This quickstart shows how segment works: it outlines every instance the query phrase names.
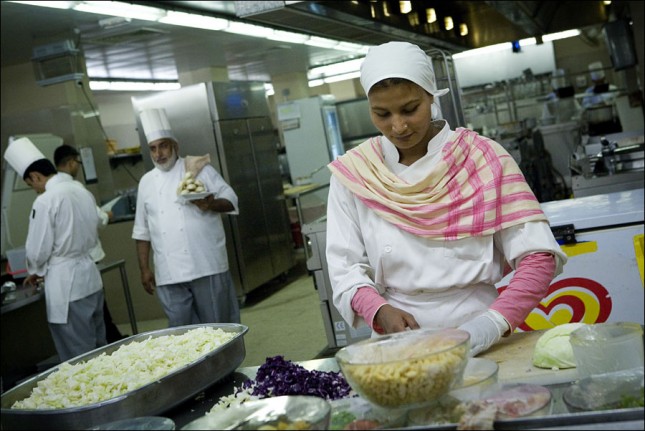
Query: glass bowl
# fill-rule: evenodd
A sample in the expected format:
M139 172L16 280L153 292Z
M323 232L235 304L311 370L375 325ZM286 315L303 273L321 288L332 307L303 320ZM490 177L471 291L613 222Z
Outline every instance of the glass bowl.
M330 421L331 406L325 399L313 396L289 395L249 401L215 414L208 414L187 424L181 430L215 430L234 429L238 430L279 429L306 430L317 430L328 429Z
M403 408L423 406L434 402L447 393L460 381L468 358L470 339L468 332L457 329L421 329L402 332L361 341L344 347L337 352L335 356L342 372L352 389L362 397L379 406L387 408Z
M470 358L466 365L461 382L454 389L450 391L450 395L462 401L478 400L493 392L498 389L498 377L499 365L494 361L481 358Z

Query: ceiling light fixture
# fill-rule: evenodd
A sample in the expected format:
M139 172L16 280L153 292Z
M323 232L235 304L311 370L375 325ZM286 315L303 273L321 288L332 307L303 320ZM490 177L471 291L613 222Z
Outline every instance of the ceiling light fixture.
M427 8L426 11L426 17L427 23L431 24L437 21L437 19L436 10L433 8Z
M385 17L390 17L391 15L389 8L389 6L387 2L383 2L382 4L383 14Z
M166 16L159 19L159 22L166 24L190 27L218 31L227 28L229 24L228 20L219 18L173 11L168 11Z
M181 88L179 82L164 82L142 81L120 81L98 80L89 80L89 88L94 91L159 91L176 90Z
M452 17L448 16L444 18L444 24L445 30L449 31L453 29L454 27L454 23Z
M460 36L465 36L469 33L467 24L463 23L462 22L459 26L459 30Z
M302 44L310 38L310 36L303 34L295 33L286 31L278 30L273 30L275 31L266 38L273 40L295 43L299 43Z
M230 22L228 27L222 30L226 32L234 33L247 36L265 38L271 35L275 31L270 28L257 25L240 22Z
M79 11L91 13L143 20L152 21L157 21L161 18L166 15L165 11L158 8L113 1L84 1L75 5L72 9Z
M401 13L404 14L408 14L412 9L411 2L409 1L399 1L399 8Z
M359 70L364 58L360 58L323 66L314 67L309 70L308 75L309 80L318 79L323 79L332 76L357 72Z
M47 7L61 9L70 9L78 2L72 1L12 1L10 2L29 5Z

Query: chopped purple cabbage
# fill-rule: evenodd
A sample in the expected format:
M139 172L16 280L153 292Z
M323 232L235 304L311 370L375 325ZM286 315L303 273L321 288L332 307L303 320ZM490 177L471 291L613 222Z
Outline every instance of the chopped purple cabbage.
M251 390L252 395L262 398L287 395L309 395L331 400L345 398L351 395L352 390L341 372L326 372L307 369L288 360L285 360L283 356L268 357L263 365L259 367L255 380L246 380L238 391Z

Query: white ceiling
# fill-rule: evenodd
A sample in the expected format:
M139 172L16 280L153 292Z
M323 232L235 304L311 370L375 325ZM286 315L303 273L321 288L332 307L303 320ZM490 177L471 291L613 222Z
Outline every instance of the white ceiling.
M180 73L208 68L228 68L229 79L270 81L272 76L286 73L305 72L311 67L339 62L362 56L356 53L269 40L222 32L187 28L154 22L133 20L125 25L107 29L100 25L108 16L75 11L32 6L1 1L1 66L29 63L34 47L65 40L73 40L84 54L89 77L153 80L177 80ZM601 1L462 1L436 2L437 7L449 9L452 14L460 14L470 22L470 33L467 40L446 36L441 32L429 36L412 31L408 23L395 16L389 23L374 21L369 15L370 2L362 0L358 3L321 1L283 2L291 4L276 11L246 16L245 21L363 44L378 44L390 40L407 40L423 47L437 47L452 53L467 49L601 23L607 18ZM162 2L135 2L222 16L237 20L235 1L166 1ZM414 6L423 7L428 3L417 1ZM243 2L245 6L261 2Z
M356 58L355 54L346 51L320 48L214 31L187 28L154 22L134 20L114 29L102 29L98 22L109 16L75 11L32 6L1 1L2 43L1 66L6 66L30 62L33 47L68 39L77 40L84 54L89 78L108 78L170 80L178 80L178 73L206 68L228 68L229 79L270 81L272 75L306 70L311 67ZM233 2L193 2L198 3L207 3L212 11L214 3L222 6L222 12L234 16Z

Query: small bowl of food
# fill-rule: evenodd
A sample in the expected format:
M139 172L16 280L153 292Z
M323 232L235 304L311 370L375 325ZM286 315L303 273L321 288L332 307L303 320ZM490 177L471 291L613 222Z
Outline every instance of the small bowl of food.
M187 424L181 430L309 430L328 429L330 421L331 406L325 399L313 396L288 395L249 401L226 410L208 414Z
M466 365L461 382L454 389L450 391L450 395L462 401L476 400L482 398L486 395L498 389L497 385L499 366L495 361L481 358L470 358Z
M446 329L421 329L402 332L365 340L346 346L339 350L335 356L345 378L354 391L367 400L379 406L387 408L405 408L423 406L434 402L449 392L461 378L468 358L470 339L468 332L452 328Z

